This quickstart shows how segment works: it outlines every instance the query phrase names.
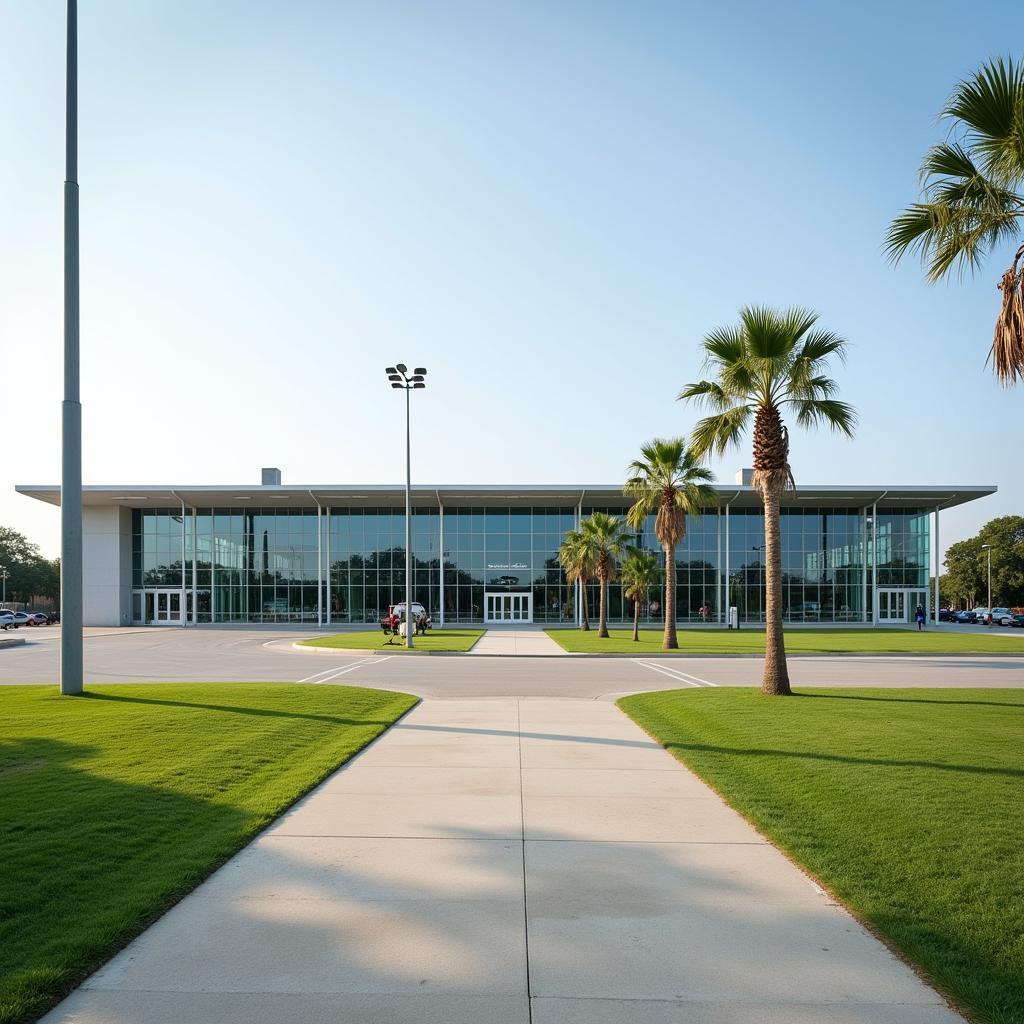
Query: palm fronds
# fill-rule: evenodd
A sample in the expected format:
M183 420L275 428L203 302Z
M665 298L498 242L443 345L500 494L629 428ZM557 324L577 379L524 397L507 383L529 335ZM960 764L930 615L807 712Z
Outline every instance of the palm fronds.
M944 278L955 268L959 276L978 269L986 256L1005 243L1019 243L1024 227L1024 62L1001 58L984 63L974 75L958 83L941 116L951 122L950 139L929 149L920 168L921 197L893 220L886 237L885 251L894 263L910 252L920 258L931 282ZM1007 387L1024 378L1024 328L1018 253L1011 267L1006 271L999 286L1003 295L990 356L998 380Z

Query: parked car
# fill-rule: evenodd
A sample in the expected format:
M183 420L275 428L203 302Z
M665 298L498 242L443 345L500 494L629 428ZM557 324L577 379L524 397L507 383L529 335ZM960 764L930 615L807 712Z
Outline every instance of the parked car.
M939 622L952 622L957 621L957 613L952 609L940 609L939 614Z
M980 624L988 624L989 608L987 607L977 607L973 610L976 617L974 621Z
M29 614L22 611L14 611L10 613L14 616L14 623L16 628L25 625L29 625Z
M60 624L60 616L57 611L53 611L47 614L47 625Z
M33 626L42 626L48 624L48 616L41 612L29 612L26 625Z
M1024 628L1024 614L1020 613L1014 613L1013 620L1010 625L1017 628Z
M4 609L0 611L0 629L5 630L14 629L18 628L14 613L11 611Z
M1013 613L1009 607L997 607L992 609L991 616L991 623L1002 626L1008 626L1012 624L1013 618Z
M962 610L955 613L954 621L961 623L965 623L972 624L977 623L978 619L977 614L974 610Z

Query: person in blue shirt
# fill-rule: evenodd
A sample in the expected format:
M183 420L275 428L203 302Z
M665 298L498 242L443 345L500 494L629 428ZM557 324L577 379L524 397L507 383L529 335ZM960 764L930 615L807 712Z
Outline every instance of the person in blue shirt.
M917 623L919 632L923 629L925 621L925 613L922 606L918 604L915 614L915 620Z

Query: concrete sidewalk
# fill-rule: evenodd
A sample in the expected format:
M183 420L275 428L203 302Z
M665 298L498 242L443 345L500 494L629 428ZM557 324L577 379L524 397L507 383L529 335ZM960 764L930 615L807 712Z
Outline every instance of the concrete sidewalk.
M568 654L565 650L540 629L520 629L504 627L491 628L487 630L469 653L474 655L531 656L557 656Z
M951 1024L961 1020L925 985L707 788L609 703L561 699L429 700L295 807L48 1015L45 1024L431 1024Z

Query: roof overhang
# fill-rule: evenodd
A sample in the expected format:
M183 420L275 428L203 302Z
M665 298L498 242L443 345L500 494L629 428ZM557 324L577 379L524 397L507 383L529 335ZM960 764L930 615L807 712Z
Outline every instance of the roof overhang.
M405 488L391 485L216 486L208 485L139 486L119 485L83 486L84 507L164 508L173 507L226 507L230 508L261 507L299 508L326 505L350 507L405 507ZM589 506L625 508L630 504L619 486L607 485L413 485L412 504L418 508L444 506L541 506L575 507L580 501ZM877 501L887 507L942 509L960 505L996 493L996 486L803 486L782 496L786 507L866 508ZM721 504L736 508L760 507L761 497L752 487L715 485ZM53 505L60 505L59 485L17 485L16 492Z

